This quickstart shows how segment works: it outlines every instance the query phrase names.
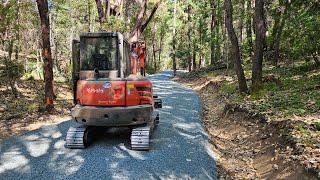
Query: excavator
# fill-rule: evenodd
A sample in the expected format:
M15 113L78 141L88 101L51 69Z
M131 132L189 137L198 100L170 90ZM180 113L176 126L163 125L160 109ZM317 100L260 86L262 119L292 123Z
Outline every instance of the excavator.
M120 32L87 32L80 35L80 40L72 40L72 72L73 94L74 106L71 111L72 118L80 125L77 127L70 127L66 136L66 147L75 149L88 147L99 134L97 131L102 128L127 127L131 129L130 146L132 150L150 150L150 140L152 133L159 121L159 115L154 108L162 108L162 100L153 94L153 87L151 81L145 77L145 60L146 46L144 42L135 42L130 44Z

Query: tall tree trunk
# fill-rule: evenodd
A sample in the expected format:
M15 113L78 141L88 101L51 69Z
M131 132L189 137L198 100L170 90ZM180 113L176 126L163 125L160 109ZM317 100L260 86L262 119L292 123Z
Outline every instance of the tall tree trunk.
M229 63L228 65L227 51L229 50L228 47L227 43L228 43L227 35L226 22L225 24L226 20L226 14L224 10L224 13L222 15L223 19L221 24L222 32L222 56L223 62L226 62L228 68Z
M238 79L239 88L240 92L247 92L247 86L245 77L243 69L241 63L241 59L238 41L238 39L234 30L233 25L232 12L233 10L231 0L225 0L225 8L226 18L225 23L228 33L229 38L231 42L231 48L232 56L234 63L235 69Z
M52 57L50 43L50 25L48 13L48 1L46 0L37 0L37 4L41 23L42 43L42 52L44 64L44 70L45 90L45 106L47 110L49 110L53 108L54 93L53 90L53 72Z
M193 53L192 66L192 70L196 70L197 69L196 62L196 45L197 44L193 43Z
M215 56L217 63L218 63L221 58L220 42L221 38L220 33L220 27L222 26L222 22L223 22L221 14L222 10L221 6L220 5L221 1L220 0L216 0L217 4L217 8L216 6L217 11L216 24L215 32L216 32L215 51L216 51Z
M244 4L244 0L239 0L239 38L238 36L239 40L239 44L240 54L241 60L242 58L242 52L241 48L242 49L243 33L243 20Z
M154 69L156 73L157 71L157 66L156 53L156 48L155 50L156 46L155 48L155 42L153 42L153 59Z
M17 2L16 17L16 22L17 26L16 33L16 40L17 42L15 48L15 60L19 65L19 59L20 43L20 26L19 28L20 24L20 0L17 0L16 4ZM20 74L20 70L18 67L18 74Z
M161 61L161 57L162 53L163 43L164 33L161 33L160 36L159 52L158 58L158 62L159 66L162 64L160 63ZM161 70L160 67L159 69Z
M211 22L210 26L211 34L210 46L211 52L211 57L210 57L211 59L210 64L213 65L214 65L216 61L215 57L215 35L216 37L218 37L217 33L216 36L215 34L215 30L217 22L216 17L216 0L212 0L210 1L211 5L210 3L211 9Z
M264 13L264 0L256 0L255 3L255 28L256 36L255 43L254 56L252 66L252 92L255 92L254 93L258 91L262 88L262 71L263 55L265 39L266 31Z
M246 37L248 41L249 52L250 58L252 54L252 49L253 45L252 40L252 15L251 11L252 9L251 4L251 0L247 0L246 9L247 16L246 19Z
M280 6L276 15L275 20L275 21L272 32L272 47L274 51L273 58L273 63L276 67L277 66L279 61L280 55L280 42L282 33L285 23L287 16L287 12L290 4L288 1L280 0ZM282 11L283 7L285 9Z
M106 8L105 6L105 13L106 19L107 21L110 15L110 0L106 0L105 4Z
M189 73L192 69L192 59L191 44L192 43L191 40L191 32L192 28L191 27L191 6L189 3L188 8L188 45L189 49L188 54L188 67Z
M101 0L95 0L96 2L97 9L99 18L100 26L100 30L104 29L103 28L103 25L106 21L106 17L103 6Z
M153 58L154 70L157 71L157 65L156 54L156 50L155 37L157 29L155 25L155 23L153 23L152 38L152 54Z
M244 0L239 0L239 43L241 47L243 35L243 22L244 14L243 16L244 12Z
M202 63L202 17L200 18L199 27L199 42L200 40L199 44L200 42L199 53L199 62L198 66L200 70Z
M91 32L91 5L90 1L87 1L88 10L87 14L88 12L88 32Z
M176 65L177 67L176 62L176 0L174 0L174 9L173 14L174 12L173 17L174 15L173 19L174 17L173 22L173 41L172 45L173 51L173 76L176 76Z

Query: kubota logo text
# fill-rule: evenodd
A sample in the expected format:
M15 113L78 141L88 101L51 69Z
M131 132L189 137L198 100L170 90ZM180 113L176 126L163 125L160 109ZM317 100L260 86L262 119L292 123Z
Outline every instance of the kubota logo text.
M102 93L105 91L103 89L99 88L98 89L92 88L87 88L87 92L90 93Z

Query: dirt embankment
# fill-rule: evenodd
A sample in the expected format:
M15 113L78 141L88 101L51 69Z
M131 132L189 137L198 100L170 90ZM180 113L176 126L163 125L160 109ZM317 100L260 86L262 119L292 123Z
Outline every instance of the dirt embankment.
M185 84L191 87L198 92L202 99L203 103L203 122L209 135L217 157L218 170L220 179L315 179L319 178L316 172L308 169L302 165L300 160L303 155L295 145L296 145L289 132L292 127L290 123L286 122L269 122L258 114L250 113L250 111L236 105L228 104L226 98L219 95L218 91L220 86L218 79L210 79L204 78L188 79L178 78L173 80L175 80Z
M69 119L70 111L71 106L72 108L72 98L71 89L67 83L55 83L55 91L57 95L55 102L55 109L48 113L43 110L43 95L44 89L42 81L31 80L29 81L18 81L17 86L18 94L16 98L11 92L5 85L0 83L0 141L15 135L19 135L25 132L37 129L45 125L61 122Z

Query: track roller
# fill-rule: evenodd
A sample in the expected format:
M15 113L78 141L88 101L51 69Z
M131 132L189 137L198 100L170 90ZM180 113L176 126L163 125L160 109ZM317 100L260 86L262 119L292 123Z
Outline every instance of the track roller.
M93 135L91 131L93 129L87 126L81 126L79 127L70 127L67 133L66 140L66 146L67 148L76 149L81 149L85 148L91 143L93 139Z
M146 126L144 127L139 127L132 129L131 136L131 149L134 150L149 150L150 148L150 134L151 128L150 126Z

